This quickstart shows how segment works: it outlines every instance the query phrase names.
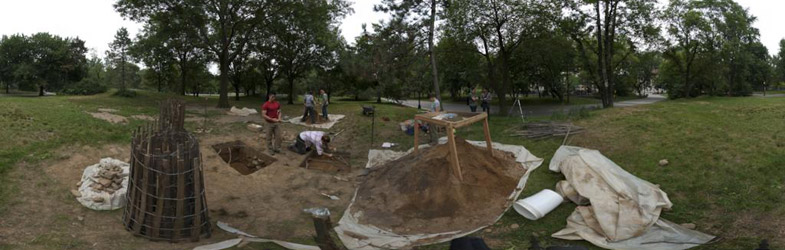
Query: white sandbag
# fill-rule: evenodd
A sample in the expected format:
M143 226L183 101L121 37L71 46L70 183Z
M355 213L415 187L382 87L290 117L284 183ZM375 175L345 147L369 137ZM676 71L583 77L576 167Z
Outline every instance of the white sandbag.
M362 215L362 211L352 211L352 207L357 195L356 190L352 201L335 228L334 228L342 242L350 250L398 249L407 249L416 246L440 243L445 242L471 234L483 229L491 224L470 230L446 232L433 234L401 235L370 225L360 224L359 219ZM541 165L544 160L533 155L522 146L493 143L494 149L513 153L520 164L527 169L524 175L520 178L516 189L512 191L508 200L505 211L510 208L522 191L531 172ZM372 168L397 159L411 152L413 148L404 153L390 150L369 150L367 168ZM486 147L485 141L467 141L476 146ZM500 213L494 222L499 220L504 213ZM446 142L446 137L439 140L442 144ZM420 145L421 149L429 145Z
M557 184L557 189L563 196L579 205L568 218L566 228L553 234L552 237L569 240L579 240L584 239L598 246L610 249L686 249L710 242L715 237L696 231L687 229L661 218L659 213L673 207L665 192L658 186L634 176L597 151L573 146L563 146L558 149L550 163L549 169L555 172L562 172L567 179Z
M128 178L130 167L128 163L112 158L102 158L98 164L92 165L85 168L81 180L81 184L78 189L78 192L82 195L76 199L84 206L94 210L114 210L125 206L126 202L126 196L128 184ZM108 169L113 166L119 166L122 170L121 174L122 178L122 182L120 184L120 188L111 194L105 191L95 191L91 186L99 181L94 177L103 169ZM96 200L101 200L100 202Z
M231 115L242 116L248 116L252 114L257 114L258 112L254 109L244 107L241 109L239 109L233 106L234 107L231 107L229 112L227 113Z

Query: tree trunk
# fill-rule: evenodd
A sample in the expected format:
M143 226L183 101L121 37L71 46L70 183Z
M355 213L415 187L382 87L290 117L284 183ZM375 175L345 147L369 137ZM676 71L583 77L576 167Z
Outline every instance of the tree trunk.
M6 94L10 94L10 82L6 82Z
M295 99L294 90L294 77L290 75L290 76L287 77L288 83L289 81L289 91L288 104L294 104L294 97Z
M43 85L39 85L39 96L44 96L44 87Z
M187 64L183 62L182 64L181 62L181 95L185 96L186 94L186 88L187 74L187 70L185 64Z
M269 100L269 97L271 93L272 83L273 85L273 80L271 79L267 79L265 80L266 84L266 92L265 99L266 101Z
M217 108L229 108L230 106L228 99L228 93L229 77L228 79L229 69L228 52L224 50L219 57L220 71L219 97Z
M235 84L234 86L235 92L235 100L238 101L240 100L240 95L239 97L240 91L240 89L239 84Z
M431 0L431 20L429 29L429 41L428 39L429 50L432 68L432 72L435 95L438 100L440 100L440 105L439 109L444 110L439 86L438 73L436 61L436 56L434 52L434 35L435 31L436 11L437 5L436 0ZM377 102L381 103L380 97Z
M126 89L125 80L126 75L125 72L125 59L122 60L121 71L121 90L125 90Z

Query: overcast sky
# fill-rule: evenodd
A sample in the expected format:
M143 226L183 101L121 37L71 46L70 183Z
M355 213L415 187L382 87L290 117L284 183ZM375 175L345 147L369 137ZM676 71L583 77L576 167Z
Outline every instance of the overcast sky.
M141 25L122 18L112 7L114 0L0 0L0 35L7 35L17 33L31 34L38 32L46 32L67 37L77 36L86 41L86 45L89 49L93 49L102 57L118 28L126 26L133 37L141 29ZM785 16L782 12L785 8L785 0L735 0L750 11L759 20L753 25L760 29L762 43L768 48L770 54L776 54L779 48L779 40L785 37ZM370 23L375 23L382 19L388 19L387 15L373 12L373 6L381 0L353 0L354 13L346 18L341 26L343 36L348 42L353 43L355 37L362 33L361 25L367 22L369 31L372 30Z

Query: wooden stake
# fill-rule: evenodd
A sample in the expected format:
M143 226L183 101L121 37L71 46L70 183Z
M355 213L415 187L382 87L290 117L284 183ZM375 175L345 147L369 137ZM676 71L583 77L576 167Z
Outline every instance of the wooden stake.
M450 150L450 159L454 174L458 177L460 181L463 181L460 165L457 153L457 149L455 141L455 137L452 126L448 125L446 128L447 130L449 150Z
M483 122L483 126L486 144L487 144L487 148L492 157L493 155L493 151L491 138L490 134L488 121L487 116L486 117Z

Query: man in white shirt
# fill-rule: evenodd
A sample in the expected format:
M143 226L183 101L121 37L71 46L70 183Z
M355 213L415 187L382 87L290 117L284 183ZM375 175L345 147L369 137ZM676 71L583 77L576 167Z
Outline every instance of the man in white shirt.
M296 137L296 141L294 145L290 146L290 150L291 150L300 154L306 154L310 149L315 149L318 155L324 155L332 158L332 154L326 153L323 151L326 149L331 151L335 149L329 148L329 143L332 139L325 132L321 131L303 131Z

